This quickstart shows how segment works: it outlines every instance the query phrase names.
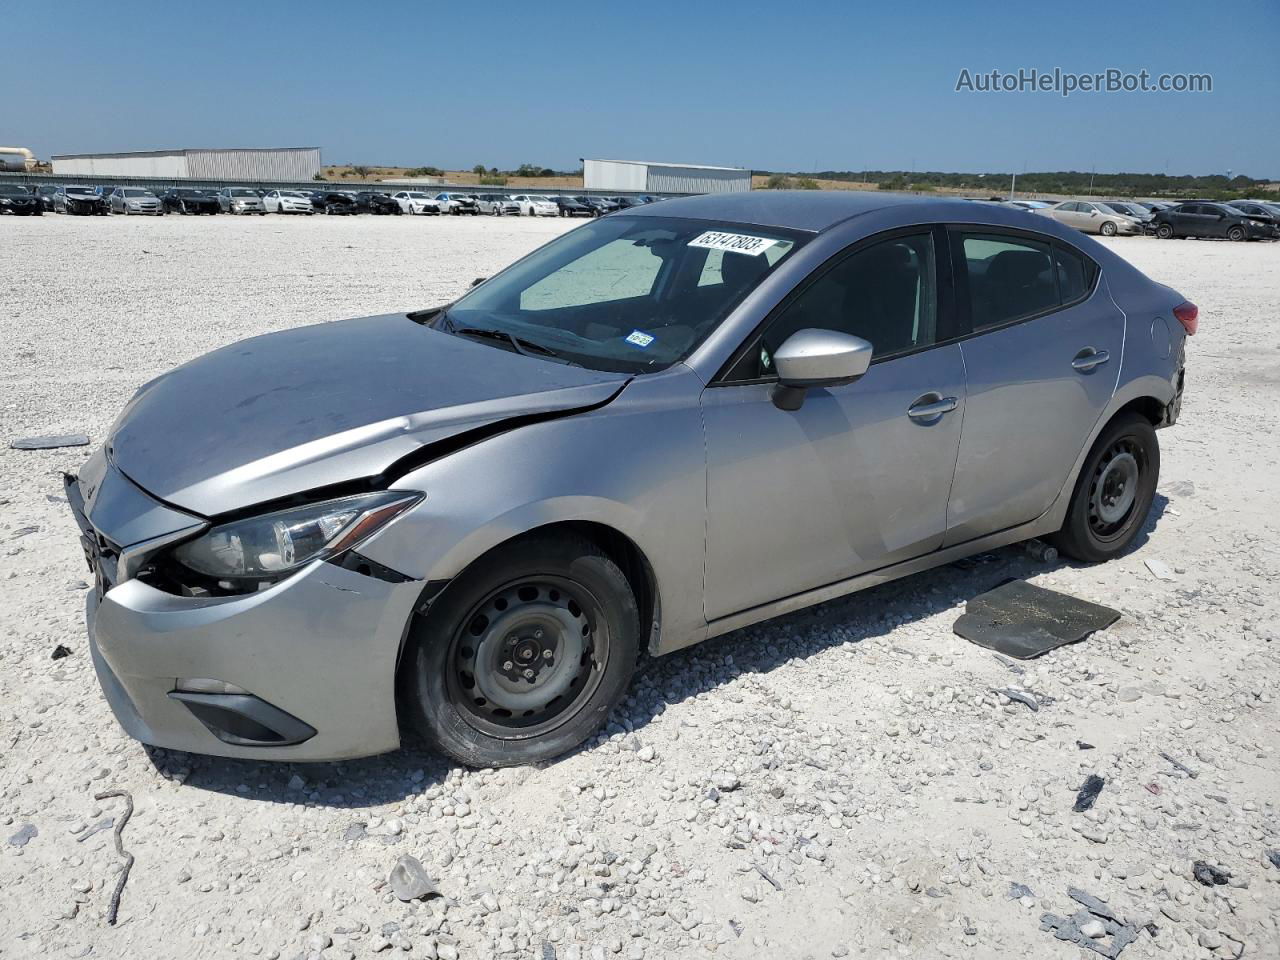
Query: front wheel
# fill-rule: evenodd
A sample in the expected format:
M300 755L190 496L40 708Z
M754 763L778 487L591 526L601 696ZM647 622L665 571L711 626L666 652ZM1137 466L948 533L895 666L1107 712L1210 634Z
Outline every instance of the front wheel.
M1077 560L1090 563L1103 562L1121 554L1129 548L1141 530L1150 510L1159 476L1160 454L1155 430L1146 418L1135 412L1116 417L1100 434L1083 465L1062 527L1052 539L1061 552Z
M1243 228L1239 226L1232 226L1227 233L1227 239L1233 241L1241 241L1245 239L1245 232Z
M1157 228L1157 237L1161 239L1173 239L1174 233L1172 226L1167 223L1162 223Z
M1117 227L1115 223L1110 221L1106 221L1101 225L1100 230L1101 235L1108 237L1113 237L1117 232Z
M402 680L404 696L413 708L419 730L430 745L466 765L497 767L532 763L556 757L576 747L598 730L630 684L641 642L637 605L628 581L618 566L593 544L574 537L531 536L489 553L456 579L412 631L412 651Z

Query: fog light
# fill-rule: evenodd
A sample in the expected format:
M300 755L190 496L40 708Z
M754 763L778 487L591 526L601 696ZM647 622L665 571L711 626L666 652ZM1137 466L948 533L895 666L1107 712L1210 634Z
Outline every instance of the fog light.
M242 695L250 692L236 685L223 681L206 678L178 678L174 687L178 691L193 693L224 694L233 694Z

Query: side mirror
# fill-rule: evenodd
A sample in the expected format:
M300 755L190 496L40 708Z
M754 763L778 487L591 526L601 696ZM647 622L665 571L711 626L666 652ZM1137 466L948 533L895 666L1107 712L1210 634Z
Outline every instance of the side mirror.
M868 371L874 349L871 343L861 338L840 332L810 328L794 332L774 353L773 359L779 382L773 389L772 400L779 409L793 411L800 409L808 388L838 386L854 382Z

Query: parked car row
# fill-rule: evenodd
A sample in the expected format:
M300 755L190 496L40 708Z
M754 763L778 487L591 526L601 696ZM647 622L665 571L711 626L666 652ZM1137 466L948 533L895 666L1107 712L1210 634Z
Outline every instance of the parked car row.
M1240 200L1226 202L1199 200L1176 203L1164 201L1071 200L1040 206L1028 206L1041 201L1008 201L1033 212L1051 218L1081 231L1106 236L1129 235L1151 235L1162 239L1183 238L1215 238L1236 241L1259 240L1280 240L1280 205L1263 200Z
M185 215L216 214L248 215L287 214L461 215L595 217L661 199L656 197L609 197L523 194L516 195L443 192L436 193L407 189L392 192L370 191L316 190L227 187L218 190L190 187L171 188L160 193L137 187L42 185L32 189L16 184L0 184L0 211L21 215L51 212L80 215L163 215L172 213Z

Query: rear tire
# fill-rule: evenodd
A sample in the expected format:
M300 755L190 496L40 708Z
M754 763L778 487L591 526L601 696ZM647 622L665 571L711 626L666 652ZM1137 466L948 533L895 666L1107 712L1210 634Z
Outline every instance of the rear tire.
M1136 413L1125 413L1113 419L1097 438L1083 465L1062 527L1051 539L1063 554L1086 563L1103 562L1124 553L1141 531L1149 513L1159 478L1160 452L1155 430L1146 418Z
M498 767L539 762L570 752L597 731L627 690L637 661L640 641L639 615L634 595L621 569L596 546L580 538L533 535L490 553L454 580L425 617L413 624L406 670L401 677L404 700L411 706L417 728L432 747L468 766Z

